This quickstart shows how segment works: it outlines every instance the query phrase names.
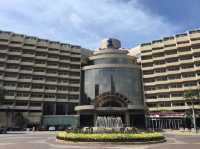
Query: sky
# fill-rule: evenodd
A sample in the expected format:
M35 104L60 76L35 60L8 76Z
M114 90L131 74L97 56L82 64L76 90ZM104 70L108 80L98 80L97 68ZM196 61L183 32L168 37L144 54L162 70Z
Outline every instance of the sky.
M35 36L46 39L69 43L81 46L85 48L94 49L98 48L101 40L110 37L119 39L122 43L122 47L127 48L131 48L141 43L159 39L165 36L168 36L184 32L188 30L195 29L200 27L200 20L199 16L200 12L200 0L0 0L0 30L8 31Z

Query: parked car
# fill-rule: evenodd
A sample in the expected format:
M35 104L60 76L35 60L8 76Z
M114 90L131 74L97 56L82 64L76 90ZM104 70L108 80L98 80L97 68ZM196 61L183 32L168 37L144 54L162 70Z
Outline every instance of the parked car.
M7 128L3 127L0 127L0 134L4 134L7 133Z
M57 129L53 126L50 126L48 130L51 131L55 131Z

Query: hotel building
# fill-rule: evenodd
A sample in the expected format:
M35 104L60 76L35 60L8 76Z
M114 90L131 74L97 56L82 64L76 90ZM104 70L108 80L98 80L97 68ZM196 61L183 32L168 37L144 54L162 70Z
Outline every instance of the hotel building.
M5 97L0 99L0 126L14 127L16 123L17 115L25 118L29 123L37 125L43 124L44 125L54 125L65 124L74 126L78 125L78 117L73 109L79 103L80 85L80 75L81 53L82 47L73 45L38 38L9 32L0 31L0 81L1 97Z
M198 90L200 87L200 30L193 30L188 32L168 37L165 37L159 40L155 40L148 43L144 43L140 45L141 57L141 64L143 76L144 96L147 108L148 106L147 123L148 127L167 128L179 128L184 122L184 118L186 117L187 113L191 111L191 101L186 100L183 94L189 90ZM200 99L194 102L194 107L196 111L197 117L197 121L199 116L198 114L200 107Z

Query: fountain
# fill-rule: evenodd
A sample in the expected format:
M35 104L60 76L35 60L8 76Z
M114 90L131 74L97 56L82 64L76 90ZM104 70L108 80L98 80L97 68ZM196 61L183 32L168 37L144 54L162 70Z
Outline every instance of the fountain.
M109 117L103 116L98 116L95 123L95 127L92 127L92 131L95 133L106 133L117 132L121 132L123 128L123 123L121 117L115 117L107 116Z
M110 117L102 116L104 117L98 116L95 124L95 127L104 128L123 128L123 123L121 117Z

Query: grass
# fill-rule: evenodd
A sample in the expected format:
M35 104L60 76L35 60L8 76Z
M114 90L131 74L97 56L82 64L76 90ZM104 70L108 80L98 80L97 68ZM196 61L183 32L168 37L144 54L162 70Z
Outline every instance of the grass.
M160 140L164 140L164 136L160 133L155 132L147 133L141 133L137 134L133 133L129 134L131 133L74 133L60 132L57 134L57 138L62 140L79 141L123 141L147 141Z

